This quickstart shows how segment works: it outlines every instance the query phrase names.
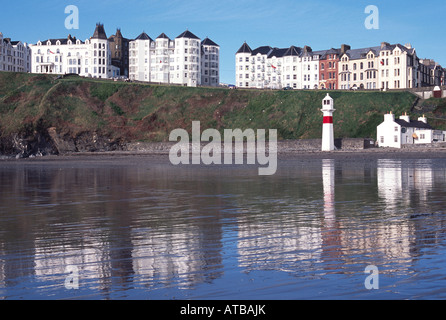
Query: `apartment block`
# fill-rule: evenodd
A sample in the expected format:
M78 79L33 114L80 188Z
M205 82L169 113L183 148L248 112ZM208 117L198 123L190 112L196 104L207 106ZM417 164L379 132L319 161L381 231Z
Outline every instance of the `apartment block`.
M13 41L9 38L4 38L3 34L0 31L0 71L19 72L30 72L31 68L31 51L27 43L23 43L20 41Z
M154 40L144 32L139 35L136 39L130 42L130 79L140 81L174 84L194 87L202 85L219 86L220 48L215 42L207 38L203 41L191 32L187 30L174 39L170 39L167 35L163 33Z

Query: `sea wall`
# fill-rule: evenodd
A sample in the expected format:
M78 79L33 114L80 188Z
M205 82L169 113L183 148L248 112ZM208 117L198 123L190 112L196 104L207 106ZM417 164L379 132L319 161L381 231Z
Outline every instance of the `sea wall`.
M300 140L285 140L277 142L277 151L280 153L284 153L316 151L321 151L322 143L321 139L302 139ZM133 152L140 152L160 154L168 153L176 143L174 142L152 142L148 143L144 142L128 143L123 150ZM335 139L335 147L339 150L361 150L375 147L375 142L373 139L349 138L343 138L341 139ZM247 148L246 142L243 147L246 153ZM207 143L201 143L201 147L207 146ZM192 144L190 147L191 152L193 151ZM266 149L269 150L267 142L266 144ZM224 150L224 146L222 143L222 151Z

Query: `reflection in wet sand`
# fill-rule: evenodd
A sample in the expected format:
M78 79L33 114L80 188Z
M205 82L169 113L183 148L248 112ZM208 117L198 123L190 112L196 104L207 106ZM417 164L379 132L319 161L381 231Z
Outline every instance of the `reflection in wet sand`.
M64 286L67 266L74 265L80 269L80 295L108 298L136 290L138 297L146 298L164 290L199 291L203 287L231 277L240 272L282 272L295 279L318 279L334 274L355 274L369 264L380 265L384 273L407 275L413 272L425 246L441 243L444 238L446 220L442 217L446 180L445 167L433 160L410 162L399 160L379 160L375 162L344 162L332 160L323 160L318 162L290 161L281 164L275 176L261 177L240 167L229 168L175 169L165 165L138 167L131 166L67 167L48 166L0 168L0 294L6 298L31 297L64 297L68 294ZM311 290L319 292L324 283L314 282ZM229 265L228 261L236 261L236 266ZM274 281L274 273L269 276Z

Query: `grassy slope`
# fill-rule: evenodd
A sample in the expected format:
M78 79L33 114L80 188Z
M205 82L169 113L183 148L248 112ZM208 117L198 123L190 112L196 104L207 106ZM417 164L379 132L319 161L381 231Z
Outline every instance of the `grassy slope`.
M73 78L54 80L54 76L7 73L0 73L0 136L6 136L15 133L56 127L58 132L75 136L83 132L93 131L109 137L122 139L126 141L167 141L170 132L177 128L184 128L190 131L192 121L201 121L201 129L214 128L221 130L227 128L278 129L279 139L320 138L322 124L321 101L328 91L284 91L232 90L217 88L194 88L133 84L100 80ZM383 114L389 111L399 114L410 111L416 97L406 92L346 92L334 91L329 93L335 101L335 137L375 137L377 125L382 122ZM444 100L434 102L440 106L427 116L442 117L445 106ZM437 125L444 126L444 121L438 121Z

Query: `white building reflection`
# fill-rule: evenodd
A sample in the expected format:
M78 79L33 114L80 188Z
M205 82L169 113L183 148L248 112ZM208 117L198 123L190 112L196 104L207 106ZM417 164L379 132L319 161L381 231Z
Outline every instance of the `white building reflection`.
M387 271L405 272L414 258L416 239L422 234L417 228L417 222L409 217L414 212L428 212L432 189L438 188L436 179L445 184L446 170L434 170L434 164L426 160L410 163L398 160L378 160L376 168L366 164L353 167L348 163L325 159L315 172L311 169L297 177L308 183L295 183L285 188L280 184L287 180L278 177L266 188L262 185L252 186L254 178L245 181L218 183L218 177L210 184L205 174L196 182L192 174L183 182L151 176L150 182L144 181L141 174L136 175L144 183L142 188L136 181L128 182L126 172L113 175L114 182L125 187L113 192L97 186L110 185L108 178L92 173L93 177L88 179L87 187L102 197L95 198L86 206L84 193L79 194L78 204L69 204L65 197L73 190L51 194L52 202L66 203L70 213L76 208L77 220L58 220L60 208L43 207L48 220L41 221L42 230L28 229L36 216L31 213L25 216L25 205L16 209L23 215L16 219L22 224L0 234L0 288L7 288L14 279L31 276L43 281L53 280L63 288L67 266L78 266L80 271L80 285L90 285L102 293L115 288L143 287L149 289L158 286L186 289L224 276L224 269L233 267L224 266L225 255L235 247L237 259L237 267L244 271L259 270L279 270L295 274L301 271L306 273L353 272L351 265L386 264ZM26 248L21 248L19 244L8 242L16 230L20 237L26 238ZM54 179L56 183L74 179L69 174L60 171ZM137 190L141 201L102 201L107 200L135 199L135 195L128 190ZM228 229L237 230L227 239L223 233ZM231 217L222 211L230 207ZM211 194L206 192L210 186L215 189ZM236 189L237 197L228 197ZM85 214L97 209L99 214ZM21 180L12 175L10 181ZM12 252L21 257L10 258ZM88 218L93 219L86 223L82 222ZM292 197L299 193L300 199ZM196 197L197 193L206 197Z
M434 181L434 174L433 165L431 160L415 160L410 164L404 164L402 160L378 160L377 170L378 192L379 196L384 200L388 207L387 210L398 210L397 205L400 204L410 205L415 201L419 203L426 203L428 200L428 192L433 189Z

